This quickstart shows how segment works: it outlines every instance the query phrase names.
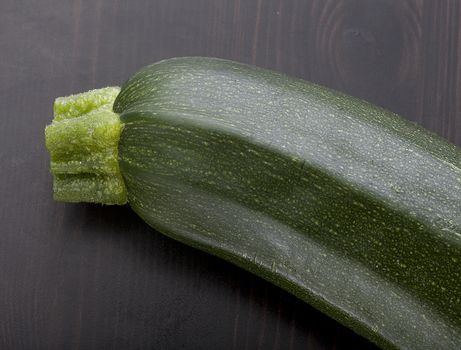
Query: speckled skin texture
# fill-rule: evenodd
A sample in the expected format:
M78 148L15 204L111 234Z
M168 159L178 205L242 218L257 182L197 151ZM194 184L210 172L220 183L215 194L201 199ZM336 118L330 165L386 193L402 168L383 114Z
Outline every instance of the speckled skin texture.
M124 85L114 104L114 111L120 114L124 126L119 145L120 168L127 187L130 206L150 225L173 238L221 257L261 276L300 297L384 348L439 349L460 349L461 344L461 152L455 146L391 113L367 103L309 83L273 72L223 60L199 58L182 58L163 61L143 69Z

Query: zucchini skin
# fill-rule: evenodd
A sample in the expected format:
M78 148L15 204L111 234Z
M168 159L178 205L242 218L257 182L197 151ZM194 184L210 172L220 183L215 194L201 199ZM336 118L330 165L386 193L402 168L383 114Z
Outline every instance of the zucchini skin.
M191 57L166 60L144 68L125 83L113 106L124 124L119 144L119 162L131 207L152 227L177 240L225 259L272 282L314 306L383 348L438 349L460 349L461 344L461 152L457 147L394 114L355 98L282 74L226 60Z

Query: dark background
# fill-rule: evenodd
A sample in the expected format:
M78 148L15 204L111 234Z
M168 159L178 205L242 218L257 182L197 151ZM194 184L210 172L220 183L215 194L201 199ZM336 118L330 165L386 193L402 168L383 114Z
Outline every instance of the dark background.
M55 97L109 85L119 85L140 67L167 57L190 55L218 56L271 68L332 87L363 98L396 112L461 145L461 2L445 0L137 0L64 1L60 0L0 0L0 349L373 349L373 345L285 292L229 264L175 242L150 229L127 207L107 207L65 204L53 202L43 130L52 117L52 104Z

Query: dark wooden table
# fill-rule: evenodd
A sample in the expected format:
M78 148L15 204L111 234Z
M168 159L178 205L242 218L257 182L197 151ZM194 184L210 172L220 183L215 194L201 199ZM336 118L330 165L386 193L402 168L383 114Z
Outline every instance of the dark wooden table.
M109 85L119 85L141 66L168 57L190 55L217 56L268 67L329 86L366 99L401 114L461 146L461 2L446 0L229 0L74 0L0 0L0 349L374 349L373 345L290 295L231 265L166 238L148 227L127 207L108 207L62 204L53 201L43 129L52 117L52 102L55 97Z

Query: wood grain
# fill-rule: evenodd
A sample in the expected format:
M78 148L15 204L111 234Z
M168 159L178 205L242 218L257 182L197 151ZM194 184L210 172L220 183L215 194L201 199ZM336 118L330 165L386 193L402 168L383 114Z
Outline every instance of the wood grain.
M461 6L459 1L407 0L155 0L37 1L1 0L0 8L0 349L374 349L373 345L295 298L259 279L226 263L170 240L150 229L126 207L105 207L56 203L51 198L51 181L43 136L44 126L51 121L52 103L54 97L109 85L119 85L140 67L166 57L195 55L223 57L274 69L329 86L368 100L398 113L461 145Z

